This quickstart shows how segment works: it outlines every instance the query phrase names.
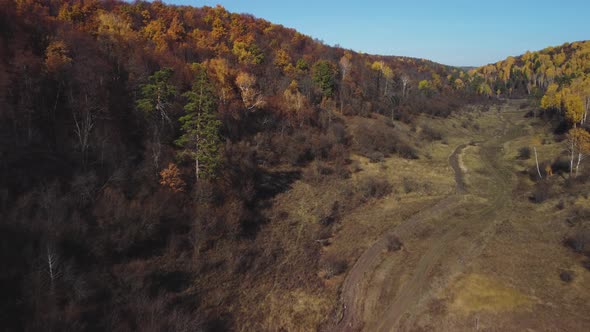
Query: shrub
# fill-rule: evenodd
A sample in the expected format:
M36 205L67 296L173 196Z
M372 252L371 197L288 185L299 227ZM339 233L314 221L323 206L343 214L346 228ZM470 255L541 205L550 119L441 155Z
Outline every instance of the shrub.
M421 138L427 141L438 141L443 139L443 137L442 133L435 129L431 127L427 126L423 126L420 134Z
M323 226L329 226L336 222L338 222L340 218L340 205L338 201L335 201L332 205L330 211L320 218L320 224Z
M371 198L380 198L386 196L392 192L392 186L387 180L375 177L370 177L365 179L359 184L358 191L363 199L363 200L367 200Z
M381 152L377 151L374 151L367 154L367 156L371 163L376 163L381 162L384 160L385 156Z
M392 234L388 234L386 238L386 247L389 252L393 252L397 251L401 249L403 245L399 238L396 235Z
M562 200L560 200L556 206L557 209L562 210L565 208L565 202Z
M566 238L564 241L564 245L574 251L578 253L584 254L590 257L590 230L582 230L575 234Z
M346 260L333 256L329 256L324 259L321 269L325 278L328 279L341 274L345 272L348 266Z
M362 155L373 160L378 160L379 156L387 157L396 152L400 157L408 159L417 159L418 157L417 151L410 145L399 137L393 130L382 123L376 123L370 126L369 124L363 122L356 130L354 144L355 142L355 149Z
M405 193L407 194L408 193L414 192L419 190L419 183L411 179L404 177L402 181L403 188Z
M537 183L536 183L530 198L534 203L541 203L550 198L552 190L552 185L549 181L545 180Z
M395 150L398 154L401 157L407 159L419 159L418 154L415 148L411 146L407 143L402 141L398 141L395 146Z
M562 271L560 274L560 279L565 282L568 283L572 281L574 277L573 273L569 271Z
M334 169L332 168L326 163L319 161L314 161L304 170L303 175L303 179L307 182L311 184L318 184L324 182L330 175L334 174Z
M559 158L558 158L554 160L555 161L551 164L551 168L554 174L565 174L569 173L570 167L569 161L565 159Z
M530 159L531 155L531 149L528 147L522 147L518 150L518 154L517 158L521 160L526 160Z

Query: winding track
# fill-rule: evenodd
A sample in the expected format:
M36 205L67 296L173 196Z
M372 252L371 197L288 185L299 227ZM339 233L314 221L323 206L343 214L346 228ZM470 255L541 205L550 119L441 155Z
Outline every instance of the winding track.
M510 168L502 163L501 158L504 143L523 134L516 125L503 119L504 129L495 133L481 145L479 154L489 178L489 182L482 196L488 201L483 208L467 210L467 218L446 220L444 229L438 234L433 235L428 242L429 246L417 260L414 267L399 266L398 269L409 268L409 277L383 309L379 307L380 317L374 321L364 321L366 314L367 289L373 281L373 275L383 261L387 246L387 237L393 233L403 240L413 238L422 223L444 215L456 208L460 207L467 190L458 161L458 157L467 144L458 145L449 158L449 162L455 174L456 191L430 208L422 211L408 219L379 239L361 255L348 274L343 284L341 294L341 308L335 323L327 330L338 331L357 331L361 330L380 331L405 330L412 322L412 314L421 301L431 295L432 285L437 270L450 260L468 262L478 256L483 249L490 232L498 215L509 208L511 189L513 180ZM469 245L459 245L454 242L469 233ZM447 280L462 271L446 271ZM377 284L383 288L388 286Z

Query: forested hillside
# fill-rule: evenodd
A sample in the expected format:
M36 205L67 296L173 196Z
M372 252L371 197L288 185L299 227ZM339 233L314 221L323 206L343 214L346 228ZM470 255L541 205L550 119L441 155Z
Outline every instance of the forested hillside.
M480 92L491 96L494 90L497 97L530 96L543 112L534 111L530 116L542 116L556 124L555 133L567 141L569 168L570 175L575 176L579 173L580 164L590 150L590 135L587 130L587 115L590 110L590 40L581 42L567 43L558 47L549 47L537 52L528 52L518 57L510 57L505 60L470 71L470 76L482 81ZM540 169L537 177L542 178Z
M230 13L221 6L197 8L155 2L103 0L0 0L0 262L0 329L8 331L242 331L315 330L332 324L338 312L344 275L358 257L398 219L406 219L456 191L448 161L454 162L456 184L463 187L461 149L469 151L467 165L479 159L473 137L484 143L485 169L470 173L476 184L487 183L484 174L496 174L511 185L513 165L491 143L517 144L523 179L514 193L532 191L533 199L556 196L551 186L571 186L587 176L581 162L590 152L586 118L590 105L590 42L578 42L523 55L476 69L465 70L415 58L369 55L331 46L291 29L249 15ZM517 111L502 117L502 99L531 96L528 118L552 120L557 136L533 142L513 141L527 131L544 133L546 122L527 122ZM404 245L393 235L382 242L388 253L398 252ZM552 175L570 173L571 181ZM428 229L412 235L428 238ZM515 137L498 137L502 129ZM503 170L491 166L502 163Z
M289 214L274 207L272 198L298 180L312 184L345 181L355 169L349 158L351 150L376 160L395 153L404 158L421 158L412 143L387 129L402 122L409 124L421 113L444 117L472 97L474 91L461 70L418 59L374 56L328 46L292 30L251 16L229 13L223 8L197 8L170 6L157 2L23 0L0 0L0 238L3 267L0 273L0 324L4 330L122 330L163 331L225 330L239 326L257 329L264 316L254 306L269 288L323 292L319 258L323 238L329 238L333 221L349 210L389 191L388 185L379 181L366 182L361 189L350 188L345 203L331 205L318 212L322 221L294 231ZM352 142L347 122L350 117L376 118L381 125L359 131L362 139Z
M498 95L507 97L524 96L535 96L539 99L551 85L562 86L579 85L583 82L587 82L590 75L590 41L569 43L556 47L550 47L534 52L527 52L521 56L513 57L472 70L469 74L473 79L481 82L479 92L489 95Z

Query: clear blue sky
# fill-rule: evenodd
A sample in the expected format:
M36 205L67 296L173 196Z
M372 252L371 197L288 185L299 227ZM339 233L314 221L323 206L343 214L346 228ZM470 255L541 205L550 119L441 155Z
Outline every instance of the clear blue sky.
M221 5L231 12L248 13L260 18L295 29L302 33L324 41L328 45L339 45L345 48L367 53L387 55L399 55L423 58L450 65L463 66L477 66L501 60L510 55L519 55L528 50L532 51L573 41L590 39L590 0L536 0L489 0L455 0L449 1L423 0L419 1L411 0L366 0L338 1L332 0L297 0L293 1L263 0L165 0L166 3L189 5L199 7Z

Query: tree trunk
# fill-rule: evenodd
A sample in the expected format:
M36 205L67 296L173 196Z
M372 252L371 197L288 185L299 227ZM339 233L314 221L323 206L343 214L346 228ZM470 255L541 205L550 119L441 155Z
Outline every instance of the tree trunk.
M199 162L198 158L195 158L195 171L196 181L200 180L199 179Z
M582 153L578 153L578 158L575 170L575 176L573 177L577 178L579 170L579 168L581 161L583 158L583 157Z
M540 170L538 161L538 157L536 147L533 147L535 155L536 166L539 178L542 179L542 176Z
M584 124L586 122L588 111L590 107L590 97L586 97L586 103L584 113L582 120L582 124Z
M573 173L574 158L575 158L574 150L575 144L574 146L574 141L572 140L571 144L571 148L570 165L570 177L572 177Z
M394 123L394 108L392 105L391 112L391 121L393 125Z

